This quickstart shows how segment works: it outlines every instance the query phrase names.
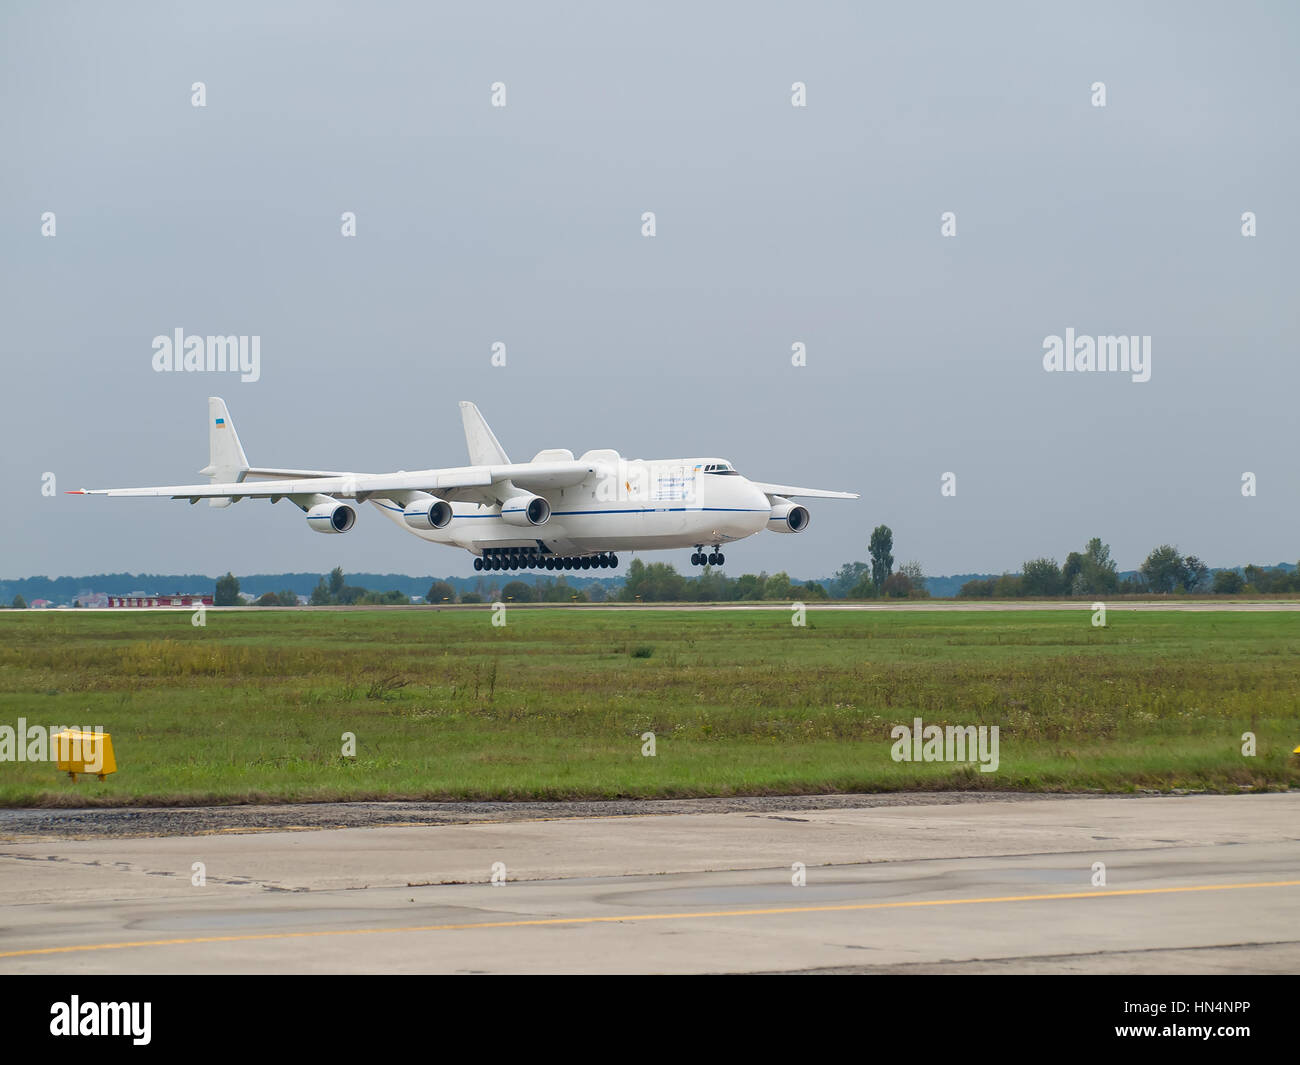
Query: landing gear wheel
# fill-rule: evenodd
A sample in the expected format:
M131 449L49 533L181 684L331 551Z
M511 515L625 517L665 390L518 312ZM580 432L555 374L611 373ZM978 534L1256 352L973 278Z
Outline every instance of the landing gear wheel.
M725 565L725 556L722 552L718 552L716 557L717 559L717 565L721 566Z
M476 557L473 562L474 569L478 571L482 571L484 567L484 563L482 557Z
M618 559L616 554L611 553L608 557L609 557L609 568L617 568L618 564Z
M718 564L718 556L716 552L710 552L707 557L707 563L712 566Z

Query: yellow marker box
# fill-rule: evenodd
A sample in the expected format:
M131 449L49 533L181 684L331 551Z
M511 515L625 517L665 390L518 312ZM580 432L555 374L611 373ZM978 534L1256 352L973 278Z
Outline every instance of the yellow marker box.
M90 732L74 729L65 729L54 736L54 747L58 769L69 773L75 782L78 774L94 773L102 782L108 774L117 770L110 734L102 732Z

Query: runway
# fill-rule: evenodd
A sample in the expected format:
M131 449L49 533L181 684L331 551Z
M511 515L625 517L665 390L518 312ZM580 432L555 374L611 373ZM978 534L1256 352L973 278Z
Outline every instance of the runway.
M669 813L359 828L246 831L126 838L16 837L0 841L0 973L641 972L1300 972L1300 793L1233 797L1047 798L953 803L940 797L909 804ZM203 862L204 884L195 886L194 862Z
M836 601L810 600L804 605L811 611L858 612L938 612L975 613L1072 610L1092 613L1094 600L966 600ZM1300 612L1300 601L1280 599L1262 600L1217 599L1193 600L1176 598L1148 600L1104 600L1109 612ZM524 610L623 611L714 612L790 611L792 601L759 601L711 603L511 603L511 609ZM257 607L258 612L308 612L489 611L493 604L423 604ZM108 613L115 614L193 612L191 607L111 607L81 607L77 613ZM205 606L205 612L248 612L248 606ZM53 613L49 610L34 613Z

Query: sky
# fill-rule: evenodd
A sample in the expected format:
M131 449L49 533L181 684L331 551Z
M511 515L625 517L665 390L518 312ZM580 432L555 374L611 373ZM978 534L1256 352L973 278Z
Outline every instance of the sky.
M406 535L368 507L347 536L313 535L297 510L250 500L223 510L177 502L65 496L66 489L192 483L207 460L206 396L224 396L252 464L375 472L465 464L458 400L474 400L516 462L547 448L613 448L629 458L722 455L755 480L861 492L858 502L814 501L808 533L757 536L727 548L728 570L821 577L866 554L872 527L890 525L896 562L918 560L929 574L1017 571L1025 558L1063 557L1100 535L1123 570L1166 541L1217 566L1300 558L1300 481L1294 461L1298 369L1300 10L1295 4L253 3L213 3L7 3L0 7L0 473L9 505L0 530L0 578L45 574L326 571L469 575L471 556ZM174 333L260 337L260 376L155 371L153 339ZM1045 370L1044 342L1073 335L1150 337L1150 375ZM689 570L687 550L643 555Z

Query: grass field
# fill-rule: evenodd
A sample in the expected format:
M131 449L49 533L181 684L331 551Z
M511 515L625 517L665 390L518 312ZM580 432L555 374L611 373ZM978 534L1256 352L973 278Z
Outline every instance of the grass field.
M50 763L0 762L0 804L13 806L377 799L650 797L950 788L1084 790L1280 788L1300 784L1300 682L1300 619L1288 614L1110 613L1108 628L1094 629L1087 612L961 613L809 613L806 629L791 626L789 613L586 612L514 608L500 629L486 610L365 612L210 612L205 627L193 627L190 613L7 613L0 616L0 725L102 725L112 736L120 772L73 783ZM918 717L928 724L999 725L1000 769L984 774L973 764L893 762L889 729ZM1257 734L1257 756L1242 756L1242 733ZM642 757L642 733L656 733L656 757ZM356 757L341 755L344 732L356 734Z

